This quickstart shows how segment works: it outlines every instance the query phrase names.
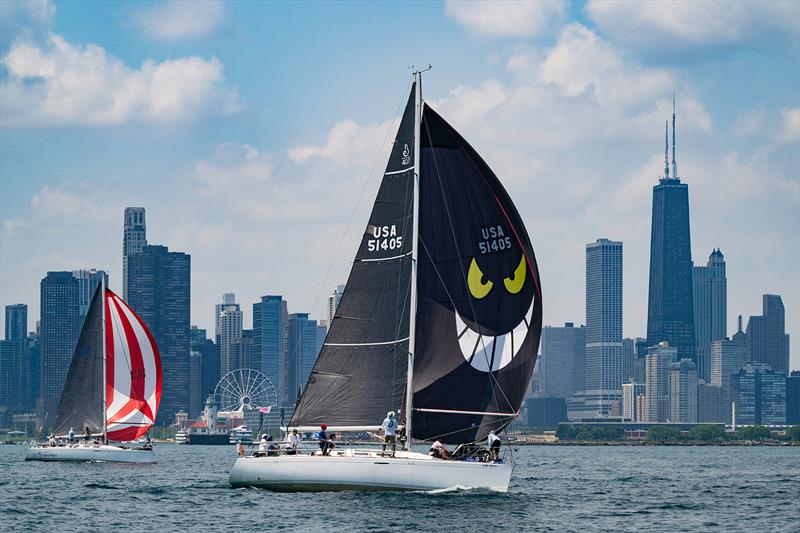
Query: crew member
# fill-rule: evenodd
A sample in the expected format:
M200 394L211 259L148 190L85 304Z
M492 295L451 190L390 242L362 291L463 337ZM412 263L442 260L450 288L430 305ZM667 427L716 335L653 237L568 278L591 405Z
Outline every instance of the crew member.
M266 455L268 450L268 442L266 438L266 434L263 434L261 440L260 440L258 449L259 455Z
M70 445L73 444L75 435L73 427L70 427L70 429L68 435L68 441Z
M386 449L388 444L391 444L391 457L395 457L396 445L396 434L398 426L394 411L389 411L382 424L381 429L384 434L384 443L383 441L381 456L385 456Z
M296 428L288 435L289 451L288 449L287 454L296 455L299 449L300 437Z
M496 461L499 459L500 451L501 439L494 433L495 432L491 430L487 438L487 445L490 452L490 456L492 461Z
M319 446L323 456L328 456L331 447L332 447L326 432L328 425L324 423L320 425L320 431L318 432Z
M429 450L429 455L441 459L450 459L450 454L447 448L437 439L431 446Z

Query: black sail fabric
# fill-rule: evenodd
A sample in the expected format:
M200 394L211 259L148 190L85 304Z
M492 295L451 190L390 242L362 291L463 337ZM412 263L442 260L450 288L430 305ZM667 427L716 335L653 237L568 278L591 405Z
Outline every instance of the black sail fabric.
M439 438L443 442L453 444L480 441L491 431L506 427L520 407L533 370L541 331L542 303L538 269L532 246L517 209L491 169L463 138L431 108L425 105L421 130L421 168L420 175L418 300L414 380L414 400L413 437L423 439Z
M92 433L103 432L105 412L104 397L105 378L103 374L103 349L102 288L100 283L96 290L83 325L82 330L73 355L60 400L53 429L55 435L66 435L72 427L77 435L83 433L87 426Z
M312 426L324 423L336 426L379 426L388 410L399 410L402 406L406 384L408 352L411 254L412 244L414 137L414 89L413 85L369 221L357 253L343 294L322 349L309 378L307 385L291 419L290 426Z

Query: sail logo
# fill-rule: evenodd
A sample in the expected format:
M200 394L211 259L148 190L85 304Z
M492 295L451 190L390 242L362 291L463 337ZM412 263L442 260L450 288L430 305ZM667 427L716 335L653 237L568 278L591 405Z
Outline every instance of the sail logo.
M478 247L481 254L485 254L510 249L512 248L512 242L510 236L507 236L503 229L502 225L498 224L480 229L482 238L478 243Z
M403 236L397 234L397 230L396 225L386 226L370 226L367 231L373 238L367 240L367 251L394 250L398 250L402 248L403 240Z
M402 159L401 164L405 166L405 165L409 165L411 161L410 154L410 150L408 144L404 144L404 148L402 154Z

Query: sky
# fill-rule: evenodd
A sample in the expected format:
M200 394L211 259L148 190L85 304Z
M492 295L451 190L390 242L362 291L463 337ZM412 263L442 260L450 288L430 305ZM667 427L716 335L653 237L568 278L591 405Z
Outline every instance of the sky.
M383 2L65 2L4 0L0 5L0 305L27 303L31 330L39 316L39 283L48 271L99 268L109 271L111 288L121 293L123 211L126 206L146 207L148 242L192 254L191 323L213 330L213 307L225 292L234 292L245 311L245 327L252 322L252 304L263 294L283 294L291 311L324 318L327 295L347 274L371 207L410 81L409 65L434 65L423 77L424 99L458 129L493 168L517 204L533 242L542 279L545 324L585 323L585 244L604 237L624 242L624 336L646 336L651 190L663 173L664 123L671 118L673 92L677 100L677 159L680 179L689 185L692 250L695 265L705 264L712 249L721 248L727 262L729 334L736 332L736 315L761 315L761 294L782 295L794 369L800 366L800 2Z

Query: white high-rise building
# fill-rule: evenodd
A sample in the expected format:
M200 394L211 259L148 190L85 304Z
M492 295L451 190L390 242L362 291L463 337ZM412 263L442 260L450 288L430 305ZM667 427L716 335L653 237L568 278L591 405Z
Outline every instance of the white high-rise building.
M646 395L646 421L651 422L666 422L670 415L670 367L677 357L677 348L671 347L667 341L662 341L656 346L648 348L646 357L645 368L646 381L645 385Z
M128 294L128 256L141 252L143 247L147 244L146 235L145 208L141 207L126 207L124 214L123 255L123 298L127 301L129 297Z
M727 338L726 322L727 306L726 266L723 255L719 249L714 249L710 255L706 266L694 266L692 278L693 282L694 323L698 377L707 382L711 380L711 342Z
M238 304L235 303L235 296L232 294L227 294L222 298L229 303L216 306L219 308L217 319L218 338L220 354L220 375L222 376L229 372L238 368L233 346L242 339L243 324L243 314Z
M218 341L220 333L220 318L221 314L226 308L231 307L240 308L239 304L235 302L235 293L225 293L222 297L222 303L220 303L215 305L215 334L214 340Z
M670 364L670 412L669 421L675 423L696 423L698 416L698 403L697 398L698 388L697 367L693 360L686 358Z
M328 298L327 313L327 323L329 327L333 320L333 318L340 302L345 289L345 285L337 285Z
M597 241L586 245L586 342L585 367L585 389L587 397L593 398L597 408L596 416L602 417L611 415L612 404L621 400L623 377L622 308L623 286L623 259L622 242L599 239Z

